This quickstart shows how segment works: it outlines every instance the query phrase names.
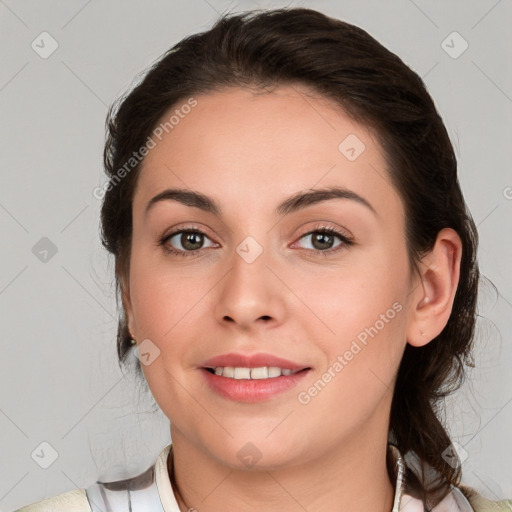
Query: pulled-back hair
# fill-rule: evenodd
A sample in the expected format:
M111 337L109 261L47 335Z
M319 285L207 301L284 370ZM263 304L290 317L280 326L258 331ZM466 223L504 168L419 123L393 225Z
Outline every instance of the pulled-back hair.
M105 190L101 214L103 244L115 257L116 280L118 293L129 272L132 228L132 200L141 162L126 170L126 163L146 141L166 113L193 96L233 87L263 91L283 85L302 85L337 103L351 118L375 130L383 150L390 178L403 201L406 223L406 241L411 268L418 272L420 259L432 249L439 231L447 227L455 229L462 241L460 276L451 315L444 329L434 340L422 347L406 346L398 371L390 415L390 437L403 454L411 454L434 470L436 478L425 478L426 472L408 463L406 477L418 494L432 506L449 492L450 484L459 485L461 476L460 466L445 462L442 453L452 443L439 414L442 399L461 385L464 377L464 364L468 363L474 333L479 272L476 257L478 237L475 225L465 203L457 177L457 162L447 131L421 78L393 54L362 29L311 9L284 8L223 15L210 30L187 37L170 49L152 66L138 85L112 105L107 116L107 139L104 152L104 165L110 182ZM117 345L119 363L126 363L131 346L125 312L121 309Z

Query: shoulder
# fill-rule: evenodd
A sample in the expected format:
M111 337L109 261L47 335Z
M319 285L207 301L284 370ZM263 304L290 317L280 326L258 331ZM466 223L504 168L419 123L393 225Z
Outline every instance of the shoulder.
M65 493L27 505L12 512L91 512L91 508L84 489L75 489Z
M507 499L494 501L481 495L473 488L460 484L459 489L469 501L474 511L475 512L512 512L512 499Z
M506 499L494 501L481 495L473 488L462 485L457 486L452 486L451 491L439 502L431 509L420 499L407 494L403 494L403 500L400 509L406 512L423 512L427 511L436 512L512 512L512 500Z

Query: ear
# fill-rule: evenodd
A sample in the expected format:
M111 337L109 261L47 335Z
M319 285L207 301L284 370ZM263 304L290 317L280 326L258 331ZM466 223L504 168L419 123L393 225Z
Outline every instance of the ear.
M130 289L128 279L121 277L119 282L120 284L120 290L123 307L125 314L128 330L133 339L135 339L136 333L133 311L130 293Z
M442 332L448 321L453 307L453 303L459 280L462 251L462 243L458 234L452 228L444 228L438 234L434 247L421 261L419 266L420 274L412 292L413 297L410 310L411 316L407 330L407 341L410 345L419 347L427 344Z

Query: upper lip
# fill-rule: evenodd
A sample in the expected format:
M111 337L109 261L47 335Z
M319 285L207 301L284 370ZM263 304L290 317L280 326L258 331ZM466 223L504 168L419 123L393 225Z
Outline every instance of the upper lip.
M202 366L206 368L225 367L244 367L248 368L265 367L278 367L282 369L289 369L293 371L298 371L310 367L307 365L300 364L271 354L263 353L248 354L234 353L229 353L227 354L219 355L209 359Z

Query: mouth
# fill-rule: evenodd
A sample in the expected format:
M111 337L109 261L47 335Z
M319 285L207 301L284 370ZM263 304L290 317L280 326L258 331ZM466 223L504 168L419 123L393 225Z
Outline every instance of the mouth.
M210 390L222 398L237 402L254 403L267 401L280 395L285 398L286 393L298 385L312 369L311 367L293 370L285 368L273 367L201 367L201 372Z
M265 380L278 378L284 376L289 376L312 369L308 367L296 370L274 366L248 367L242 367L219 366L215 367L206 367L203 369L212 374L223 377L238 380Z

